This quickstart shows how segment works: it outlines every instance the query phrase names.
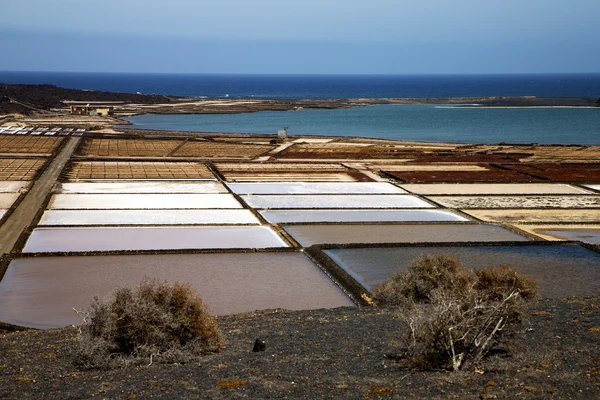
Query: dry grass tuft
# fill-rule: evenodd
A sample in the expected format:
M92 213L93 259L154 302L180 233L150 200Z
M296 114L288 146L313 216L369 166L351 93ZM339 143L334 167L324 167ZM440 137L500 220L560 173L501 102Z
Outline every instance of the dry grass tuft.
M513 267L503 265L484 268L473 272L464 268L456 258L441 254L429 254L415 260L409 269L393 275L389 280L374 290L375 298L379 304L399 306L410 328L410 335L406 338L403 353L411 366L419 368L450 368L456 371L470 363L475 365L483 358L495 342L496 338L506 327L518 322L526 315L526 303L538 297L538 286L534 280L517 272Z
M186 362L200 355L221 351L223 340L214 319L209 313L206 307L190 286L176 283L172 285L154 280L146 280L134 289L127 287L116 289L110 301L102 301L95 297L89 310L77 313L84 319L80 331L76 363L85 368L107 368L157 362Z

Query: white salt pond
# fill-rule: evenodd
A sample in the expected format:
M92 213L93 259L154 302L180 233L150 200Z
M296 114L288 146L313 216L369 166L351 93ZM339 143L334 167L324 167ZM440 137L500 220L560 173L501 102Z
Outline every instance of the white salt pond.
M18 193L0 193L0 209L9 209L18 198L21 195Z
M0 219L2 219L8 210L4 209L0 209Z
M389 183L381 182L333 182L329 183L323 182L266 182L264 183L230 183L226 185L235 193L240 194L404 194L407 192Z
M401 187L413 193L428 195L435 195L450 194L463 195L510 194L589 194L592 192L577 187L566 184L554 183L539 183L515 184L511 183L507 184L497 183L499 184L402 184Z
M208 227L198 226L180 227L103 227L87 228L83 227L67 228L37 228L31 234L24 248L23 253L54 252L118 251L123 250L169 250L202 249L249 248L272 248L289 246L272 229L262 226L212 226Z
M56 191L58 193L80 193L117 194L154 193L164 193L168 194L181 193L227 193L227 189L220 183L208 181L198 181L194 182L188 181L183 182L179 181L117 181L113 182L101 181L99 182L78 182L64 183L59 185Z
M367 210L363 209L357 210L278 210L274 211L264 210L258 212L270 223L337 222L462 222L469 221L469 219L449 211L439 210Z
M38 225L51 225L55 226L66 225L183 225L210 224L261 224L250 210L237 210L112 210L108 212L104 210L51 210L45 211Z
M29 187L31 183L32 182L26 181L0 181L0 193L19 193L23 191Z
M238 201L230 194L58 194L53 196L48 207L50 209L193 209L212 208L217 209L238 208L242 208Z
M533 245L489 246L458 246L374 248L334 249L324 250L332 259L368 290L382 283L394 272L407 269L413 260L425 254L442 253L457 257L465 267L472 269L501 264L513 265L517 270L534 278L538 281L541 296L546 298L597 295L600 290L600 254L576 245Z
M408 243L473 242L527 241L531 240L499 226L478 224L414 224L392 225L362 224L360 225L288 225L283 228L298 242L305 247L317 244L381 243Z
M221 315L277 308L299 310L354 306L353 302L315 265L304 254L293 252L282 252L274 253L261 252L257 253L185 254L106 256L42 257L16 259L11 262L0 285L0 321L35 328L51 328L82 324L72 307L80 310L89 307L93 296L105 299L117 286L135 286L145 278L174 282L189 283L197 292L212 313Z
M247 204L254 208L265 209L269 209L336 208L369 208L373 209L382 208L434 208L435 206L425 201L414 196L406 195L377 195L372 195L244 195L242 197Z
M585 185L585 186L595 190L600 191L600 184L596 185Z

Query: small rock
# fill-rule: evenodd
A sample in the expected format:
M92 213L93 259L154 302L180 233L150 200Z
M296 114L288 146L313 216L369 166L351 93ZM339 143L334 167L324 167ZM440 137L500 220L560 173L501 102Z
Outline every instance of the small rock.
M265 351L266 347L266 344L264 340L257 338L255 341L253 348L253 352L258 352Z

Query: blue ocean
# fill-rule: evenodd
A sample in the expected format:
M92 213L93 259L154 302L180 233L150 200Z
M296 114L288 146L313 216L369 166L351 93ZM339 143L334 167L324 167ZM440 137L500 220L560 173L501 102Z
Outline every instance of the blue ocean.
M332 110L307 110L230 115L146 115L131 117L130 121L138 128L227 133L273 133L287 125L289 134L355 136L386 139L434 141L465 143L600 144L600 108L487 108L453 107L429 105L379 105L375 106ZM587 97L600 99L600 74L479 75L291 75L127 74L76 73L0 72L0 83L53 84L68 88L134 93L159 94L203 98L228 98L233 99L256 98L290 99L297 98L475 97L492 96Z
M600 97L600 73L586 74L533 74L511 75L249 75L183 74L72 73L38 72L0 72L0 83L51 84L67 88L133 93L157 94L196 97L223 98L345 98L368 97L375 98L398 97L466 97L489 96L589 97Z

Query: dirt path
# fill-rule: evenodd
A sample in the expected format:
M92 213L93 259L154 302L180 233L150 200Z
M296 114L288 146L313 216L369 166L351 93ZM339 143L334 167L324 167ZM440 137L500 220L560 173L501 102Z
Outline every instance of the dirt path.
M35 182L33 186L21 203L0 228L0 254L9 253L13 248L23 230L29 226L55 182L59 176L68 160L80 141L81 137L70 137L68 142L61 151L50 164L39 179Z

